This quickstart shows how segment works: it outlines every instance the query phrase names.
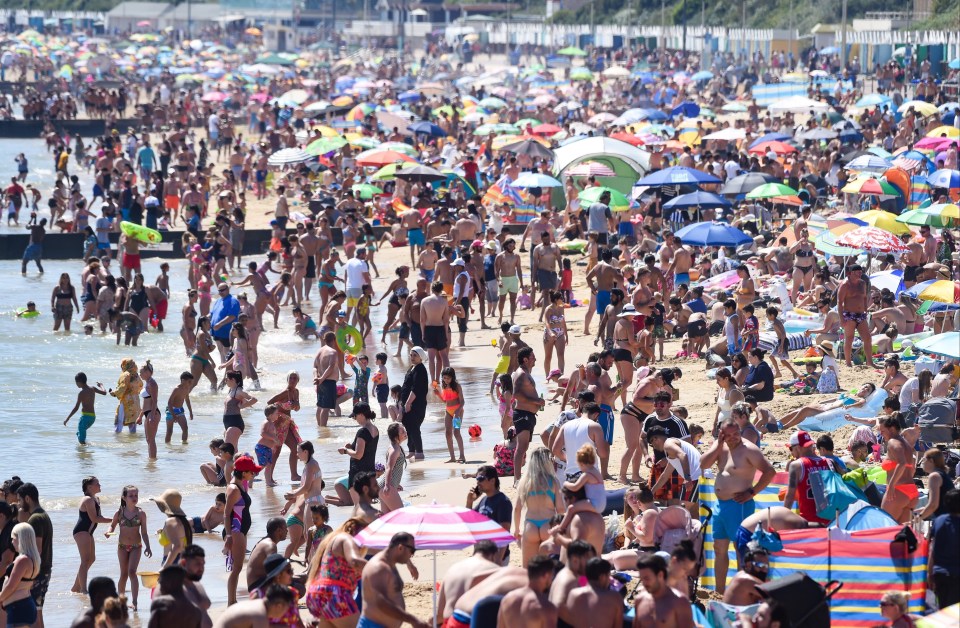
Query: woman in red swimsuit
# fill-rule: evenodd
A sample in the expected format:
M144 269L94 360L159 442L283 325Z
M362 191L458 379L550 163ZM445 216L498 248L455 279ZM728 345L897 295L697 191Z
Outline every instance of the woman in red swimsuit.
M882 509L901 524L909 521L913 510L918 502L919 492L913 481L915 466L915 457L914 450L900 434L899 412L881 421L880 432L886 444L887 452L881 467L887 472L887 489L881 504Z

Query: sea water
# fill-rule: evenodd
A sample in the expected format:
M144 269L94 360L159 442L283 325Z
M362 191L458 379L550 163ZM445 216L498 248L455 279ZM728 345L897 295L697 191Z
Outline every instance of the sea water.
M102 514L110 518L118 508L121 489L129 483L139 487L140 505L147 515L154 557L141 559L140 571L157 571L162 553L155 534L164 518L149 498L173 487L183 494L183 508L190 517L203 515L223 489L205 485L198 466L212 460L206 443L222 434L223 394L210 394L204 377L191 397L195 418L189 425L189 445L182 445L177 427L170 446L163 443L165 424L161 421L157 461L149 461L143 434L114 433L115 398L97 395L97 421L88 432L88 444L79 446L75 435L79 412L65 428L62 423L76 401L75 373L85 371L90 385L102 382L107 389L116 387L122 359L132 358L140 365L151 359L159 389L158 406L162 409L181 372L190 368L178 330L187 287L185 261L171 261L172 297L164 332L141 335L138 347L116 346L115 336L85 335L75 312L72 333L53 333L49 299L61 273L68 271L75 286L79 283L80 261L45 261L45 274L39 276L32 265L26 278L20 276L19 261L0 261L0 433L4 434L0 468L0 481L15 475L38 486L42 506L50 513L54 528L54 570L44 612L48 626L68 626L87 598L69 592L80 560L71 534L81 496L81 479L94 474L102 481ZM353 438L357 428L353 419L332 417L326 430L316 426L312 366L319 342L301 340L292 333L292 320L285 310L279 331L270 329L260 337L259 356L263 392L248 390L259 402L243 413L247 428L240 441L240 452L252 452L259 434L265 401L284 388L287 371L299 371L302 411L293 414L303 437L314 441L323 474L329 483L346 472L348 459L335 451ZM498 407L488 394L491 368L495 361L495 350L489 344L450 351L466 401L463 434L468 460L489 459L494 444L500 440ZM248 549L264 535L267 518L277 516L284 503L282 494L290 489L287 448L283 449L274 473L281 486L269 490L259 481L251 489L253 525L248 538ZM202 581L217 608L225 606L227 577L220 535L196 535L195 540L207 550L206 573ZM442 404L432 400L423 429L427 461L448 459L443 431ZM419 486L453 477L461 471L453 465L413 464L405 473L403 498ZM100 525L95 532L97 558L88 576L119 576L115 537L104 539L108 525ZM388 347L379 346L379 332L386 314L386 306L372 309L375 336L365 351L374 365L374 353L396 351L397 334L388 334ZM401 384L409 358L388 360L390 384ZM34 319L17 319L14 312L33 299L42 314ZM144 274L149 284L159 275L159 258L144 259ZM377 418L381 436L377 460L383 462L388 441L385 418ZM149 607L149 592L140 590L140 620L145 626ZM483 439L471 443L466 431L472 423L483 427ZM334 526L346 518L349 508L330 508ZM314 289L314 302L304 307L317 321L318 295ZM455 494L444 502L461 505L463 495ZM386 286L386 278L375 282L378 296ZM349 399L341 408L349 413ZM374 395L371 406L379 412Z

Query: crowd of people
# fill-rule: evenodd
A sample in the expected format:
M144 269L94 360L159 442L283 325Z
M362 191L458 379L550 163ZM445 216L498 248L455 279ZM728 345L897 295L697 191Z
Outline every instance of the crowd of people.
M218 494L205 516L188 518L176 486L151 499L159 512L141 508L138 486L108 487L122 495L116 512L102 511L98 478L85 478L73 537L81 561L72 590L91 602L73 626L124 626L143 598L137 576L142 557L152 558L150 517L160 516L159 577L150 605L149 626L394 626L432 623L406 609L399 564L416 580L416 537L398 532L383 551L367 549L354 537L381 517L402 507L406 470L426 458L424 423L438 413L449 459L472 483L461 501L514 535L512 547L482 542L443 576L436 620L446 626L621 626L630 604L634 626L692 626L700 557L687 541L664 553L655 532L672 515L700 519L702 481L712 477L715 591L730 605L761 604L750 626L790 626L787 610L756 588L768 579L770 553L753 534L824 526L811 486L814 475L881 465L886 489L877 505L895 522L930 530L929 585L942 609L960 601L960 492L955 488L956 456L923 439L915 414L929 400L956 399L960 367L955 356L910 377L900 335L958 330L954 312L870 282L876 271L901 270L905 290L929 280L956 281L956 222L902 233L902 256L824 253L812 231L877 198L844 193L852 148L908 149L945 121L917 106L898 114L902 80L885 104L849 111L829 93L809 93L859 129L855 147L842 144L827 113L766 113L746 99L743 116L724 120L672 113L691 98L718 109L733 93L725 78L681 82L672 72L694 69L695 57L640 48L588 55L588 64L646 64L656 80L570 83L564 108L547 88L527 89L522 82L435 91L399 90L406 68L396 60L366 69L375 103L399 100L408 112L440 129L425 136L383 123L372 108L356 119L359 139L392 146L433 172L371 178L382 163L358 152L357 138L291 166L269 161L280 149L306 147L331 136L303 107L254 99L240 87L216 101L164 73L128 94L143 115L143 127L91 139L47 136L57 178L45 205L22 154L4 198L10 225L29 211L22 273L58 240L46 227L86 234L76 273L63 273L49 296L53 330L70 332L75 316L87 335L109 335L136 357L143 333L162 333L170 309L183 344L182 364L125 358L115 387L108 388L83 371L75 375L77 440L86 445L103 395L113 397L115 432L142 430L150 460L165 457L158 435L188 443L194 396L207 390L223 399L223 435L208 442L211 458L196 474ZM561 204L543 187L510 188L510 182L551 172L559 140L579 135L634 138L648 149L651 173L679 166L710 176L705 192L750 175L790 184L797 202L737 201L737 206L671 211L664 188L618 207L611 189L580 200L603 182L604 170L563 177ZM53 565L54 531L35 484L15 477L4 483L0 515L0 571L9 567L0 598L7 626L40 625ZM291 371L278 393L263 385L259 340L279 329L317 347L309 382L317 397L301 398L301 374ZM206 554L193 536L221 528L228 567L226 610L214 609L202 583ZM339 94L344 66L264 79L261 86L271 98L301 86L318 100ZM152 283L143 276L144 242L121 221L161 231L178 229L182 261L164 262ZM652 97L683 133L668 141L611 116ZM512 153L463 108L502 97L499 124L514 125L532 148ZM499 441L488 464L469 471L462 431L485 415L487 403L498 408L488 425ZM301 423L312 405L318 431L344 413L357 422L352 442L321 453ZM680 227L717 220L751 234L741 246L691 245ZM864 408L876 393L886 397L879 417L848 417L846 432L812 434L803 422L826 412ZM292 487L275 517L254 522L252 503L281 484L276 467L286 446ZM95 576L97 526L118 537L118 579ZM707 371L717 387L707 412L680 406L682 379L705 381ZM789 138L819 129L825 139L799 139L792 150L751 151L749 140L777 132ZM905 596L893 591L877 601L891 626L911 626ZM623 488L622 541L611 547L605 515L616 488ZM756 500L781 470L788 479L779 507L761 508ZM802 306L815 324L799 335L787 332L784 314ZM957 143L948 142L931 166L957 170ZM247 225L270 226L262 253L246 239ZM154 368L182 371L175 388L160 390ZM744 140L710 140L707 126L742 131ZM482 366L474 348L492 342L495 356ZM948 203L955 190L933 185L932 200ZM628 605L619 571L635 572ZM171 272L190 285L186 292L171 291ZM796 335L810 348L798 370ZM322 471L346 467L344 476L325 483ZM93 176L89 197L73 171ZM385 179L371 201L362 187ZM389 366L402 366L403 379L391 383ZM479 385L489 400L464 392ZM731 544L740 569L730 574Z

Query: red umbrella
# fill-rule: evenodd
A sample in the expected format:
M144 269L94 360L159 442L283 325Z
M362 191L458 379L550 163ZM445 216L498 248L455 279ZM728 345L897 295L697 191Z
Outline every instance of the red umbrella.
M630 144L634 146L640 146L644 143L641 139L634 135L624 132L619 132L611 135L610 137Z
M541 124L532 128L532 131L534 134L546 136L551 136L556 134L563 130L561 127L551 124Z
M406 162L417 163L414 159L402 153L391 150L384 150L382 151L377 151L357 159L356 164L363 166L372 166L381 167L399 162Z
M766 154L771 151L772 151L778 155L784 155L796 152L798 151L794 146L780 141L766 141L768 142L763 142L749 149L748 153L759 154Z
M870 226L863 226L848 232L836 238L836 244L872 253L902 253L908 250L907 245L902 242L900 238L883 229Z

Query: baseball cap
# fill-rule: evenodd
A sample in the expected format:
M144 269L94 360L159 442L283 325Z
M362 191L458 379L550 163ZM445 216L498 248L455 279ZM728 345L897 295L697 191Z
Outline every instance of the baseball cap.
M453 264L453 266L464 267L465 265L463 258L458 258Z
M814 443L813 440L807 432L801 430L792 435L789 442L789 447L799 446L802 447L806 447Z
M521 327L518 325L514 324L509 328L508 332L509 334L520 335L522 332Z

